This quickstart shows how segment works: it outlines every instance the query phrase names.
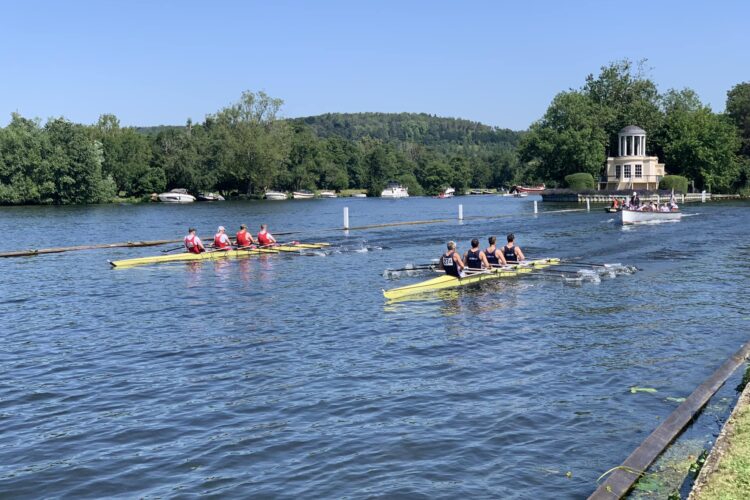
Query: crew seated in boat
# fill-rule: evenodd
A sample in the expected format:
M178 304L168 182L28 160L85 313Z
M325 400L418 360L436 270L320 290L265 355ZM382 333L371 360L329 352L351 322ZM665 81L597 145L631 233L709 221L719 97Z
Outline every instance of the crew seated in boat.
M236 244L238 248L250 248L255 242L253 238L251 233L248 232L246 224L241 224L240 229L236 234Z
M196 229L191 227L188 234L184 239L184 242L187 252L199 254L200 253L205 252L205 248L201 240L196 234Z
M667 204L665 204L661 206L659 210L661 212L669 212L671 211L669 205Z
M519 247L515 245L514 241L515 237L513 233L507 234L507 244L503 247L502 252L504 256L507 263L517 263L522 261L526 258L523 253Z
M503 254L496 246L496 236L492 236L488 238L489 246L484 250L484 254L490 266L494 267L507 264L507 263Z
M214 237L214 241L213 246L218 250L223 251L232 250L232 244L227 234L226 235L224 226L219 226L216 233Z
M260 231L257 236L258 243L262 246L269 246L276 245L277 243L276 239L269 233L266 224L261 224Z
M615 209L618 209L620 204L618 199L615 196L612 200L611 207L611 208Z
M447 251L441 255L438 268L445 271L446 275L457 277L464 277L463 270L465 266L456 250L456 243L450 240L447 244Z
M481 251L479 247L479 240L475 237L471 242L471 247L464 255L464 265L470 270L490 269L490 266L484 252Z

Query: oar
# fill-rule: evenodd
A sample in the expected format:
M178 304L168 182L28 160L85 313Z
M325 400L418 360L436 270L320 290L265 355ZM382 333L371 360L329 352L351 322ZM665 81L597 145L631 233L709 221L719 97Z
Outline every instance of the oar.
M180 246L168 249L164 249L160 251L163 253L167 253L175 251L180 249L184 249L187 248L183 245Z
M432 270L436 268L438 264L423 264L425 265L419 264L421 265L416 265L412 267L407 267L396 269L387 269L386 272L399 272L403 271L426 270Z
M562 261L561 260L561 265L577 266L584 267L602 267L606 268L608 267L612 267L612 264L591 263L585 262Z

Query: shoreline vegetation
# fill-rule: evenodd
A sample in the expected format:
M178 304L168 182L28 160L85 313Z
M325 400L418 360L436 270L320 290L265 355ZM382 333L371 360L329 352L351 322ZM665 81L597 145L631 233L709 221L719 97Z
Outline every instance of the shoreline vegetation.
M726 113L714 113L691 89L659 91L655 83L647 77L643 62L636 64L626 60L602 67L599 76L589 75L580 89L563 91L554 98L545 114L526 131L513 131L466 120L411 113L334 113L294 119L279 118L283 101L261 92L244 92L239 101L194 124L189 118L184 126L121 127L117 116L104 113L94 125L75 124L59 116L44 123L13 113L10 124L0 130L0 205L130 203L148 200L152 194L183 187L192 193L217 191L226 197L259 198L266 189L293 191L306 190L364 191L377 197L389 180L399 181L414 195L434 195L448 185L463 193L470 187L499 189L516 184L545 184L551 188L567 188L566 175L587 174L599 179L607 156L616 150L617 130L634 123L648 131L648 153L659 157L670 174L689 178L697 191L750 194L750 82L739 83L727 92Z

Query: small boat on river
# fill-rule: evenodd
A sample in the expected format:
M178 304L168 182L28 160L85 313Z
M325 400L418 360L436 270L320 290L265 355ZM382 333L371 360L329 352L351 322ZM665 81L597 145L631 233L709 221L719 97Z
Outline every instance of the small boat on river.
M455 189L451 187L445 187L436 197L436 198L440 198L442 199L447 198L451 198L455 196Z
M381 198L402 198L409 197L408 188L407 188L396 182L389 182L386 187L381 193Z
M671 211L667 212L657 211L644 211L624 209L621 212L621 221L623 225L643 223L660 222L669 222L681 220L682 214L680 211Z
M335 191L326 190L322 190L321 192L320 190L320 197L323 198L337 198L337 195Z
M264 195L265 199L270 200L277 201L286 200L287 198L287 193L285 192L280 192L271 190L267 190Z
M207 193L199 192L197 197L198 201L225 201L225 199L222 195L215 193L209 192Z
M294 191L293 194L293 198L296 199L310 199L314 198L314 194L312 191L306 190L302 190L298 191Z
M518 193L540 193L546 189L545 184L541 184L539 185L530 187L518 185L512 187L510 191Z
M196 198L188 193L186 189L180 188L175 188L166 193L162 193L157 195L159 201L166 203L188 203L195 202Z

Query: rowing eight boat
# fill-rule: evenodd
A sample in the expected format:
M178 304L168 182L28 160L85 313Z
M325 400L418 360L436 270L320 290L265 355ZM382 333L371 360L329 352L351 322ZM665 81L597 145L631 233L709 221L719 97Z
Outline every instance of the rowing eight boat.
M426 292L469 285L483 281L506 277L516 276L520 274L529 273L536 269L540 269L561 263L559 258L549 258L529 261L518 264L513 264L499 267L483 271L460 278L444 275L414 284L388 290L383 290L384 297L391 300L398 299L407 296Z
M304 244L280 245L272 247L252 248L222 251L216 250L197 254L188 252L176 254L145 257L114 261L110 261L111 266L119 268L158 263L171 262L214 260L245 257L264 254L275 254L283 252L299 252L306 249L319 249L329 245L329 243L318 243Z

